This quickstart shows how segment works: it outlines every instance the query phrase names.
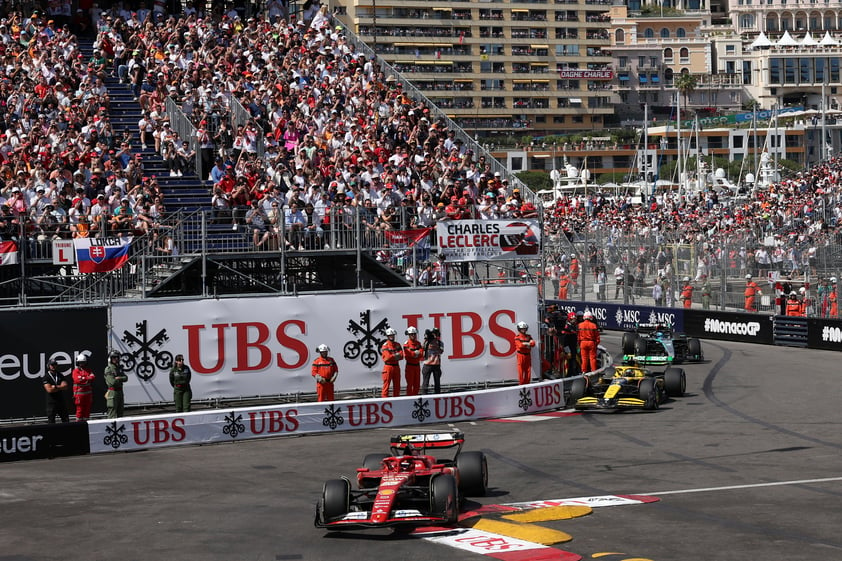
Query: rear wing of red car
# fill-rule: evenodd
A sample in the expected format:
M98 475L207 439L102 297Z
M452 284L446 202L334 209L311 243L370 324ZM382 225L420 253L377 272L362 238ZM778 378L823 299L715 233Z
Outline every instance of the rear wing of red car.
M456 448L460 450L464 442L464 433L457 431L453 431L446 433L404 434L391 436L390 446L392 453L396 455L419 453L423 454L425 450L433 449Z

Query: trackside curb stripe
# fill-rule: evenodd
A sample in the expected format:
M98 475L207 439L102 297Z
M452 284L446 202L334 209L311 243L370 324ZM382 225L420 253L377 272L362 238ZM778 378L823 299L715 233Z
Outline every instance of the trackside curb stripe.
M579 561L583 558L577 554L498 534L472 529L466 529L459 531L451 532L444 535L435 535L425 536L420 532L416 533L425 540L505 561Z

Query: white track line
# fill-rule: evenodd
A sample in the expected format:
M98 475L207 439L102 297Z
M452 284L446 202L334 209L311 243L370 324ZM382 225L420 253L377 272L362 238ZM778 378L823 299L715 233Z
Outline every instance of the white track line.
M788 485L793 485L842 481L842 477L832 477L834 478L811 479L752 484L729 486L689 489L668 491L652 492L642 493L649 496L655 496L675 494L683 494L703 492L720 491L742 489L765 487Z

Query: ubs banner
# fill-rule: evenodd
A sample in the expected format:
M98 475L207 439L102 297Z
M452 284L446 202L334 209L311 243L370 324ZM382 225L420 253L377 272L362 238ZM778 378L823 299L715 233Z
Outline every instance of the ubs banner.
M688 335L706 339L717 339L770 345L774 343L773 330L773 316L769 315L732 312L722 312L699 310L684 310L684 329Z
M0 462L50 458L65 456L81 455L89 453L89 434L87 424L83 422L79 423L72 422L52 425L45 424L16 427L0 428Z
M585 302L577 301L545 300L546 305L557 305L563 313L590 311L601 329L629 331L634 329L636 325L644 323L659 323L671 325L676 331L684 331L684 309L674 308L614 304L602 302Z
M834 320L818 318L808 318L807 322L808 328L808 347L838 351L842 351L842 320Z
M107 314L105 306L95 308L33 309L0 311L0 340L4 341L0 352L0 419L41 417L45 416L45 393L40 382L50 359L57 359L60 372L69 377L73 369L75 353L87 350L90 354L89 365L98 376L94 389L94 412L105 411L104 394L105 388L102 379L102 373L106 363L107 325ZM72 412L71 392L68 388L66 395L68 407Z
M173 399L168 374L176 354L183 354L193 373L191 384L194 399L285 394L315 391L315 381L310 372L317 345L326 344L339 367L336 389L341 390L381 387L383 366L379 351L388 328L396 329L401 345L407 340L406 328L416 327L423 342L425 331L439 328L444 344L443 377L447 384L510 380L516 377L514 340L517 321L527 321L533 333L539 333L536 285L522 285L449 290L442 289L244 298L114 304L112 310L111 347L121 352L121 362L130 380L125 384L126 402L132 404L166 401Z

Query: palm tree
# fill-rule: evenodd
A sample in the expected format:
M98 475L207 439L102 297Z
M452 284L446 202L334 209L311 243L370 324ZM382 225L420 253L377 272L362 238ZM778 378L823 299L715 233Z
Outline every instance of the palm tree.
M688 72L684 71L674 80L675 86L682 95L685 103L685 110L688 106L688 97L696 88L698 84L698 81L696 77Z

